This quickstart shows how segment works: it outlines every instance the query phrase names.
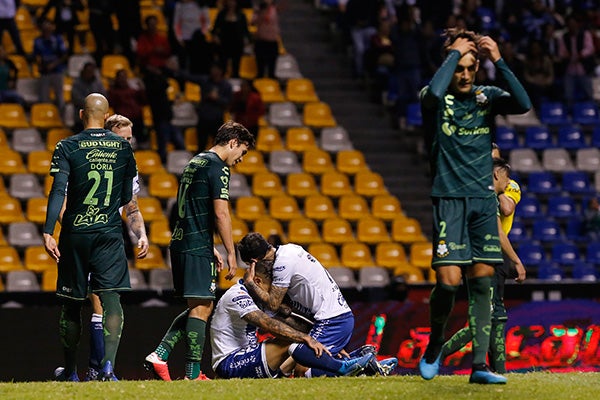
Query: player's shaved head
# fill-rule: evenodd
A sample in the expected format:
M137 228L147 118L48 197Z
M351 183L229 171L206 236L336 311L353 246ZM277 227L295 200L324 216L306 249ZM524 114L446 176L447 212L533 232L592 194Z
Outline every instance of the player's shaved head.
M80 111L82 119L86 128L93 128L104 127L104 121L107 116L109 107L107 99L101 93L92 93L85 98L84 103L84 108Z

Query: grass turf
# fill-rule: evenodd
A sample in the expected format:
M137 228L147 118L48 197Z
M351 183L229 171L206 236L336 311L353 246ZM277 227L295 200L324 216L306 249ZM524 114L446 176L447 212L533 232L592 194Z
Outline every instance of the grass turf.
M168 382L156 381L132 381L77 383L47 382L32 382L0 383L0 399L38 400L43 399L145 399L217 399L221 400L238 399L250 400L307 399L321 400L330 399L377 399L441 400L476 399L534 399L539 400L554 399L597 400L600 387L600 373L556 373L537 372L524 374L508 374L508 385L478 385L468 384L468 376L439 376L429 382L415 376L299 379L257 380L218 380L197 382L181 381Z

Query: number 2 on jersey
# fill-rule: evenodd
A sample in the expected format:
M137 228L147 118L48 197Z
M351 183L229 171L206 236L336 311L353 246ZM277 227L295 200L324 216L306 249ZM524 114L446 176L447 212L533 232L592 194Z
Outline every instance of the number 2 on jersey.
M102 179L102 177L98 171L94 170L88 172L88 180L95 180L92 187L85 198L82 204L91 205L98 205L98 198L94 197ZM113 171L104 171L104 177L107 181L106 195L104 199L103 205L107 208L110 204L110 199L112 192L113 175Z

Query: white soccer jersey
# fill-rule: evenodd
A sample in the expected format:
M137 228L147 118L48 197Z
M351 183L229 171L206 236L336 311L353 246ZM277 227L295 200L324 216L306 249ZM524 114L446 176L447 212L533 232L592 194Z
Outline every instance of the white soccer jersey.
M257 343L256 327L247 323L243 318L246 314L259 310L258 306L250 296L240 280L225 292L217 304L212 318L210 332L212 352L212 363L213 369L216 369L217 365L230 354L238 350Z
M133 195L137 195L140 191L140 187L139 176L140 175L136 174L132 181L132 193ZM123 206L119 208L119 213L122 214L124 206L123 208Z
M300 246L293 244L287 244L278 247L273 268L273 285L288 289L287 293L292 301L295 308L301 312L306 314L318 321L335 317L351 311L338 286L323 265Z

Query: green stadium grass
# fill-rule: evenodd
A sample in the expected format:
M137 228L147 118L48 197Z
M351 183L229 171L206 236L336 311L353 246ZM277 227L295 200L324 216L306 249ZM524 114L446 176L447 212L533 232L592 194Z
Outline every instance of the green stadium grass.
M152 381L132 381L80 383L40 382L21 383L0 383L0 400L77 399L141 399L146 400L171 399L266 400L278 400L373 399L377 400L394 399L418 400L499 399L524 400L571 399L578 400L597 399L600 386L600 373L551 373L537 372L524 374L508 374L509 383L505 385L468 385L468 376L440 376L431 381L425 381L416 376L299 379L259 380L218 380L197 382L181 381L170 382Z

